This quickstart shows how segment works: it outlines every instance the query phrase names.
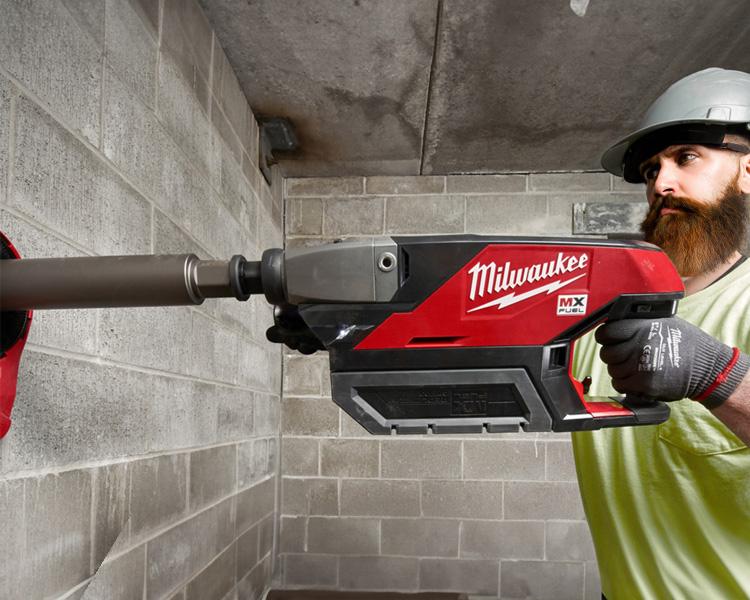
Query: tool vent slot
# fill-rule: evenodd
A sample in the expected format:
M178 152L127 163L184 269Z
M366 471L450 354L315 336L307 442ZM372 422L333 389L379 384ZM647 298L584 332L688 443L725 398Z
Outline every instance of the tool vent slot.
M430 337L414 337L408 342L407 346L412 347L435 347L455 345L465 338L462 336L432 336Z

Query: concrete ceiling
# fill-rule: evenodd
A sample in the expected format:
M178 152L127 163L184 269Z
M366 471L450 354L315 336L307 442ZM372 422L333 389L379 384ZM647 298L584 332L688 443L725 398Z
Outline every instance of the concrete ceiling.
M470 173L599 169L601 151L632 128L647 106L672 82L693 71L712 66L750 71L750 21L747 0L272 0L200 0L256 115L288 117L300 138L300 150L280 158L286 176Z

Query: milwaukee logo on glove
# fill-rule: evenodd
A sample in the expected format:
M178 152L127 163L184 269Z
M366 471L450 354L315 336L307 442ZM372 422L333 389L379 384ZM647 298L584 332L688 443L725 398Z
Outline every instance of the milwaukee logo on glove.
M648 343L643 345L637 371L655 372L664 370L665 360L669 360L669 366L679 369L681 360L680 351L680 346L682 339L682 333L680 329L667 327L661 321L652 321L648 335Z
M492 299L485 303L470 309L466 312L472 312L496 306L498 310L544 293L548 295L586 276L589 259L587 254L574 255L558 252L554 259L529 265L515 267L511 262L507 261L500 267L495 262L483 263L477 262L467 271L471 276L471 283L469 291L469 300L473 301L478 298L483 298L485 294L493 296L508 290L513 290L508 294ZM553 279L557 279L518 293L514 290L526 285ZM585 272L569 277L560 277L580 270Z

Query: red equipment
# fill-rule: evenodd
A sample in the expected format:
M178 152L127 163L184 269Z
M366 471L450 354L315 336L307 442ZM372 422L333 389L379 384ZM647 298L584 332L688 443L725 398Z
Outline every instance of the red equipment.
M234 297L245 301L252 293L263 293L275 308L275 324L268 332L268 339L308 353L323 349L329 352L333 400L372 433L468 433L508 431L572 431L614 426L653 424L666 420L670 413L666 403L634 398L594 400L585 396L585 386L570 375L575 340L604 320L641 317L654 318L672 316L683 293L683 283L666 255L653 245L637 242L583 239L486 237L472 235L378 238L289 250L267 249L260 261L251 262L238 255L227 261L200 261L194 256L94 257L0 261L0 307L3 320L3 410L9 415L20 351L28 331L31 308L60 308L199 304L207 297ZM19 319L9 338L5 345L6 320ZM13 257L18 257L8 241L3 239Z
M6 311L0 312L0 438L4 437L10 428L11 422L10 417L16 393L18 371L22 352L28 336L32 318L32 310L20 310L18 311ZM4 234L0 231L0 260L13 259L21 259L20 254Z

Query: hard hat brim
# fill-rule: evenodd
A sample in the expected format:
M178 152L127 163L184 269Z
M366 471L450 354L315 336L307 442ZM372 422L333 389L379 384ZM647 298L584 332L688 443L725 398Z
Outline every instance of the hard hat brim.
M672 141L664 140L661 149L673 144L686 143L715 143L722 140L715 139L715 133L705 139L695 138L687 139L678 133L682 130L680 126L704 128L714 130L716 126L721 127L736 125L745 121L727 121L709 120L705 119L681 119L660 123L640 129L621 139L603 153L601 160L601 166L607 171L622 178L631 183L645 183L637 168L626 168L625 162L626 156L631 148L646 137L663 130L674 129L676 133ZM652 155L660 151L656 150Z

